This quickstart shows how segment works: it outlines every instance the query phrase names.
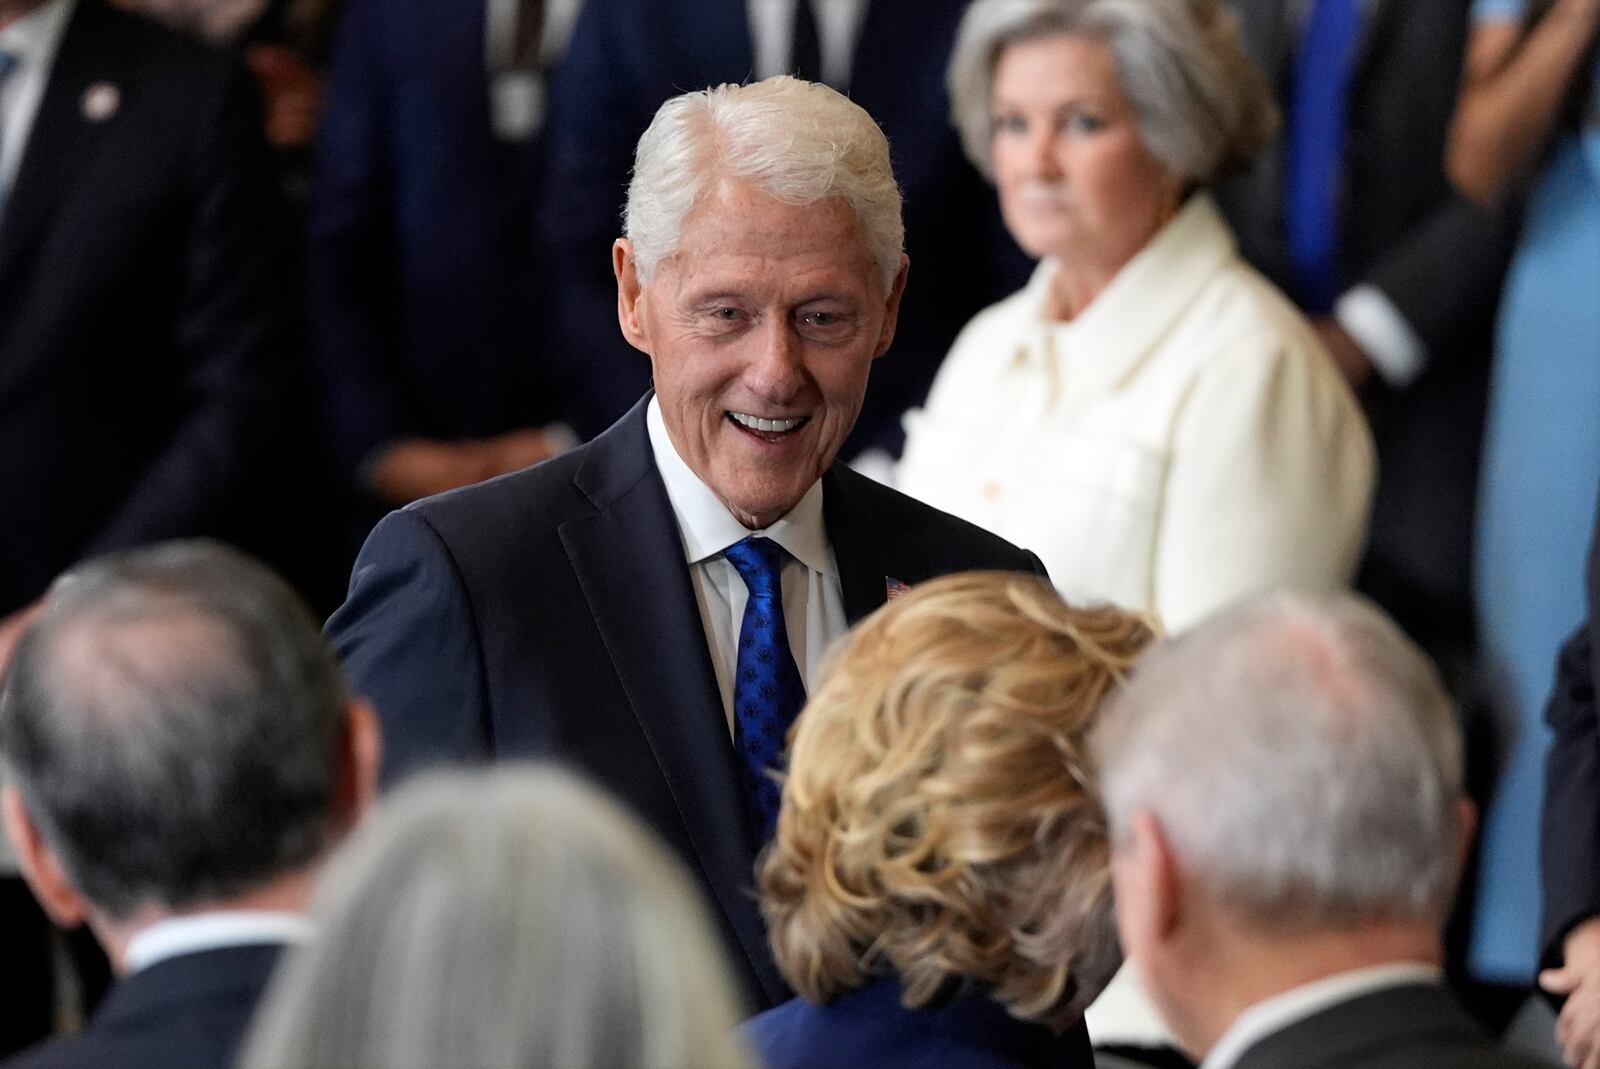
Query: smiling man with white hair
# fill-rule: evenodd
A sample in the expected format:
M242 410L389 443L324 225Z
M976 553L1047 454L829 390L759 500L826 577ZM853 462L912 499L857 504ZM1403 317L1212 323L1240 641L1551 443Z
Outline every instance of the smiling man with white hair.
M883 132L861 108L825 86L782 78L685 94L665 103L639 143L623 235L612 247L622 334L651 360L655 390L595 441L551 462L393 512L375 529L356 564L349 599L328 626L359 690L375 701L387 732L388 781L439 761L549 756L581 767L638 811L696 870L757 1006L786 998L750 888L755 855L769 833L779 794L770 772L828 645L909 583L968 569L1043 570L1032 554L853 473L834 460L860 411L871 365L891 344L907 275L898 193Z
M1451 903L1475 819L1463 791L1462 741L1451 704L1432 665L1384 614L1354 595L1321 599L1283 594L1235 608L1149 655L1101 721L1094 746L1113 843L1113 877L1119 928L1128 957L1180 1045L1209 1069L1525 1069L1538 1063L1497 1051L1440 985L1441 926Z

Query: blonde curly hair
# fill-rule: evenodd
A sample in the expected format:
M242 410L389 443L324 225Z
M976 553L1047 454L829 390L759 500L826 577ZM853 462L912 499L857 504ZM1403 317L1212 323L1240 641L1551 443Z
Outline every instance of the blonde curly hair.
M795 992L819 1004L888 972L899 975L907 1007L925 1006L955 982L977 982L1016 1017L1062 1029L1075 1022L1121 963L1111 915L1108 833L1088 764L1087 736L1100 705L1155 636L1147 619L1112 607L1072 608L1041 578L1009 573L969 573L927 582L873 614L852 633L794 728L776 839L758 866L761 903L777 965Z

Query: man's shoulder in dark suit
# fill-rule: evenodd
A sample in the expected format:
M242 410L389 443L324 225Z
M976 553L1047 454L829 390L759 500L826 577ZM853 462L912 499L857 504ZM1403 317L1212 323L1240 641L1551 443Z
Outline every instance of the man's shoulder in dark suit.
M1235 1069L1550 1069L1542 1062L1500 1049L1488 1034L1473 1022L1442 987L1425 984L1406 984L1382 988L1325 1009L1269 1035L1246 1050L1235 1063Z
M192 953L161 961L120 980L82 1033L29 1050L4 1064L6 1069L227 1069L233 1064L237 1050L281 952L279 945L253 945Z

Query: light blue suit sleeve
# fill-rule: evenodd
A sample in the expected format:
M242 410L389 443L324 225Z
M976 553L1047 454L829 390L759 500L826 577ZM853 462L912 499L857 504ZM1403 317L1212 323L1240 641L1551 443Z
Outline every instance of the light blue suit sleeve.
M1527 0L1474 0L1471 12L1473 23L1486 23L1520 21L1525 13Z

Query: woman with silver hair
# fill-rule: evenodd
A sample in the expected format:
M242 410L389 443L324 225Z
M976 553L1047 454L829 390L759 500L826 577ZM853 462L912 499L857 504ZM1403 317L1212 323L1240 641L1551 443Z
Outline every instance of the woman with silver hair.
M503 766L493 772L435 774L399 790L341 853L322 881L313 916L318 934L281 967L246 1046L241 1069L587 1069L752 1066L734 1033L739 1014L723 961L688 876L638 822L585 783L550 768Z
M1180 630L1227 602L1268 587L1336 588L1350 580L1363 541L1374 469L1372 441L1364 417L1309 324L1285 297L1245 263L1205 186L1224 171L1249 161L1275 129L1276 117L1264 79L1244 55L1233 19L1218 0L975 0L964 20L949 71L953 115L970 158L996 182L1006 225L1027 253L1043 259L1026 289L977 315L962 333L937 376L925 407L907 415L908 441L895 478L899 488L1037 551L1063 593L1157 613L1169 629Z

